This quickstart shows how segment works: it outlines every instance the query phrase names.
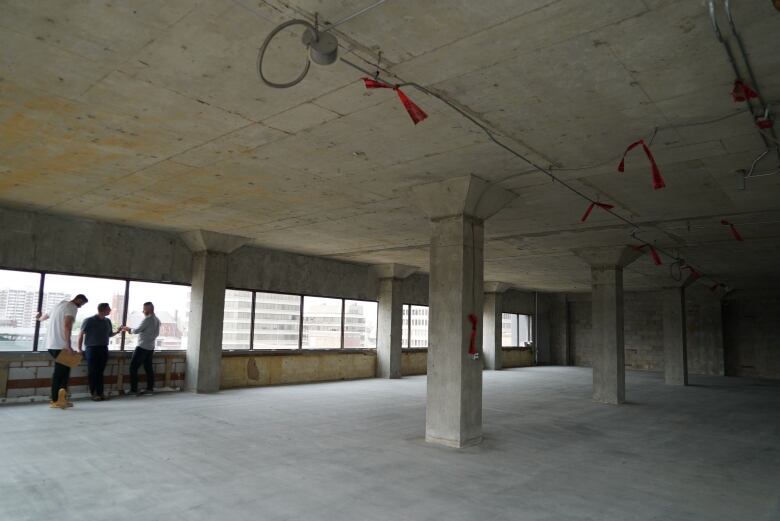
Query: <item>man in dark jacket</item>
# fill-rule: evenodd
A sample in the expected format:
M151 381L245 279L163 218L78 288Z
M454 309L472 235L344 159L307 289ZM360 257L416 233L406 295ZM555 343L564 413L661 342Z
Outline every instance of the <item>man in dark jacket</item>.
M122 330L113 331L112 323L108 316L112 310L108 303L102 303L98 305L98 313L88 318L82 322L80 334L78 340L78 350L82 352L82 345L86 345L86 356L88 367L88 380L90 393L93 401L101 401L106 399L104 392L104 372L108 359L108 349L109 339Z

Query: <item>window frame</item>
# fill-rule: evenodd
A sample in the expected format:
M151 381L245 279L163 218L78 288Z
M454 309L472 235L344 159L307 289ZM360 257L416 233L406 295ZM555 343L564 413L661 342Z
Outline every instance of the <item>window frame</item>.
M261 289L250 289L233 286L226 286L226 290L245 291L251 292L253 301L251 321L252 327L252 333L250 337L250 349L223 349L223 352L234 353L253 351L269 353L280 352L295 352L314 351L318 352L349 351L355 352L368 351L376 351L376 347L348 348L344 347L345 327L345 311L346 301L364 302L377 304L376 320L378 325L379 315L378 301L361 298L354 298L338 297L305 293L293 293ZM256 293L264 293L299 297L298 346L297 348L267 349L254 349L254 326L256 315ZM304 303L304 297L336 299L341 301L340 332L340 346L337 348L303 349Z
M0 270L5 271L12 271L30 273L36 273L40 275L40 280L38 290L37 312L42 314L44 297L45 281L47 275L57 275L98 279L102 279L125 282L123 305L124 305L122 323L126 325L128 313L129 295L130 282L148 283L189 287L191 290L191 284L168 281L164 281L127 277L119 277L98 275L81 273L75 273L52 270L38 270L0 266ZM42 352L38 349L40 344L41 322L36 320L32 351L18 351L19 353ZM126 333L122 331L120 341L120 350L111 352L126 352ZM0 351L0 353L13 353L14 351Z
M404 345L403 334L401 345L402 349L412 350L414 349L427 350L430 345L429 335L425 335L427 341L425 346L411 346L412 341L411 328L413 319L412 316L412 308L414 307L430 309L430 306L419 304L403 303L401 315L403 318L404 309L407 309L406 339L406 345ZM428 328L428 334L429 332L429 326Z
M346 301L366 302L377 304L376 323L379 323L379 308L377 300L349 297L351 298L303 293L293 293L261 289L253 289L231 286L226 286L226 290L248 291L252 293L251 319L250 326L250 349L232 350L222 350L227 353L234 352L259 351L272 352L304 352L302 345L304 313L304 297L316 297L337 299L341 300L341 339L339 348L320 349L316 351L376 351L376 347L344 348L345 318L345 311ZM282 349L266 350L254 349L254 337L256 310L256 293L269 293L283 295L299 296L300 310L298 328L298 349ZM127 323L130 294L130 284L134 282L160 284L192 288L192 284L130 277L119 277L49 270L36 270L4 266L0 265L0 270L30 273L35 273L40 275L38 290L37 312L42 312L46 275L59 275L112 280L125 282L122 324ZM41 322L36 320L32 351L18 351L21 353L38 352L41 326ZM126 333L122 331L119 352L126 352ZM0 351L0 353L10 353L13 351Z

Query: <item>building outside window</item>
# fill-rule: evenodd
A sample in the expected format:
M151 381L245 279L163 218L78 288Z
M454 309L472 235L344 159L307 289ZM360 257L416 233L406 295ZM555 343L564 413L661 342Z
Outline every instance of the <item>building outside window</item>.
M530 343L532 338L531 332L532 324L532 317L528 315L509 313L502 313L502 347L515 347L524 346Z
M415 305L405 304L402 309L402 348L428 348L428 307Z
M232 290L228 289L225 293L225 298L223 320L223 330L222 349L249 349L251 344L250 340L252 321L252 291L246 291Z
M341 347L342 306L341 299L304 296L303 314L302 349L337 349Z
M33 347L35 331L35 317L38 307L38 293L40 281L40 273L0 270L0 351L31 351Z
M377 324L378 304L374 302L346 300L344 307L344 348L376 348L377 332Z
M190 301L190 287L181 285L140 282L132 281L130 285L127 325L132 328L137 327L143 319L143 303L149 301L155 305L155 313L161 323L160 334L156 343L157 349L168 350L181 350L187 348L187 341ZM128 335L125 340L125 350L133 350L137 345L136 335Z
M301 297L297 295L256 292L255 316L254 321L255 322L253 349L299 349L299 338L301 303Z
M114 307L117 303L123 303L126 284L124 280L67 275L51 274L46 274L44 278L44 296L42 309L44 313L49 313L55 305L64 300L70 300L77 294L83 294L89 299L88 303L81 307L78 311L72 332L72 348L76 348L82 322L87 318L97 314L97 308L100 303L108 303L112 308L112 312L109 317L115 330L122 325L122 305L118 307L119 315ZM40 330L39 349L43 349L45 339L48 329L48 322L42 322ZM116 335L109 339L109 349L117 350L121 349L121 335Z

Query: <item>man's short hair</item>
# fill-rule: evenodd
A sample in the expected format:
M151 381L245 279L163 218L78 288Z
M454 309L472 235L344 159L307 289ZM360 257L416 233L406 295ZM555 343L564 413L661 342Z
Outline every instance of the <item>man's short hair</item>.
M97 308L98 310L98 312L105 311L110 309L110 307L108 303L100 303Z
M75 296L73 300L81 300L85 305L88 301L87 297L83 294L79 294Z
M147 306L150 307L153 311L154 309L154 304L151 302L146 302L142 305L145 307Z

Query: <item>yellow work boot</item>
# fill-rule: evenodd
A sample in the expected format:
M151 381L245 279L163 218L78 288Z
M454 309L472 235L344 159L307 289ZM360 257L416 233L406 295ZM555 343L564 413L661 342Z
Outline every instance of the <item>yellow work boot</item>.
M67 396L67 392L63 387L59 391L57 401L50 404L51 407L65 409L73 405L68 401Z

